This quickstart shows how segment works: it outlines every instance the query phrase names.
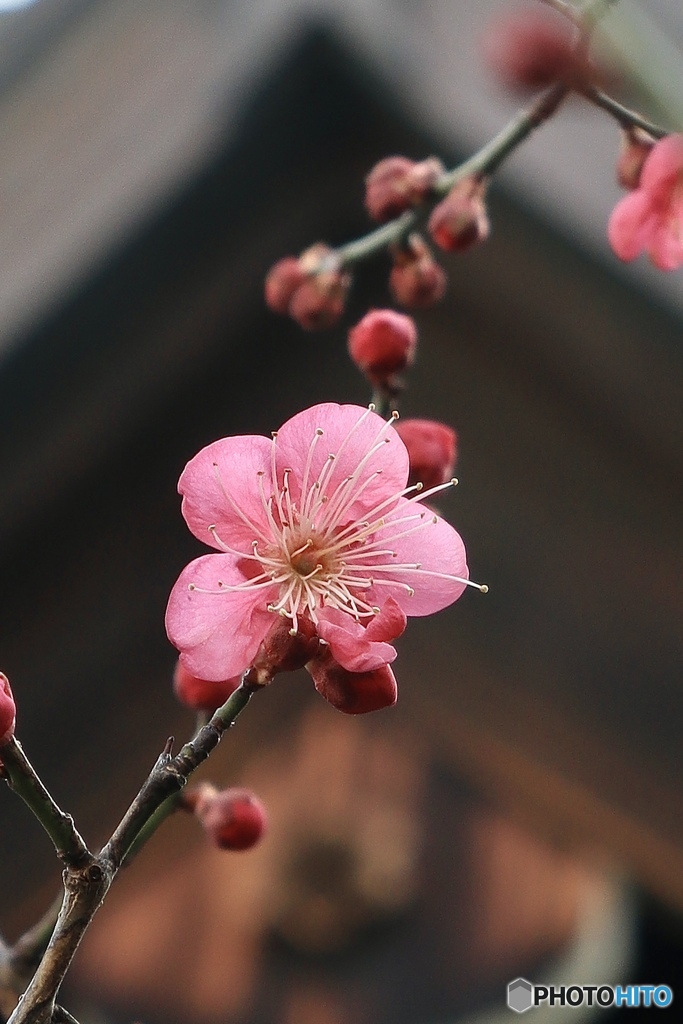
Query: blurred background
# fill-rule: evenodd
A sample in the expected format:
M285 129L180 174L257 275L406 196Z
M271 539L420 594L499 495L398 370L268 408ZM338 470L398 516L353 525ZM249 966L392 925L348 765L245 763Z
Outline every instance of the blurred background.
M683 888L681 439L683 434L682 276L616 264L604 230L619 191L613 178L620 133L606 116L575 100L513 156L489 193L493 237L477 251L444 259L450 287L442 304L417 316L421 349L401 411L448 421L460 436L459 487L441 509L466 538L472 575L490 586L428 621L414 621L400 644L398 707L367 719L346 719L319 700L306 675L282 677L256 701L202 774L218 782L253 785L270 807L270 835L253 855L210 852L193 820L172 820L117 883L79 953L65 1002L85 1022L179 1021L304 1024L425 1024L506 1015L505 984L517 975L573 983L676 982L681 973ZM181 568L201 551L181 519L175 481L188 458L206 443L230 433L267 433L308 403L369 401L368 391L346 356L346 331L370 306L388 305L386 257L361 267L341 326L313 336L264 308L261 281L272 262L319 239L337 244L366 232L362 180L377 159L395 153L458 162L488 140L518 108L483 65L479 44L490 18L508 8L502 0L307 0L245 4L216 0L37 0L0 6L0 662L18 697L18 735L50 788L95 847L107 838L170 734L185 738L194 723L170 693L175 656L162 629L167 595ZM624 97L671 126L683 124L683 15L663 0L625 4L604 23L611 49L630 71ZM10 792L0 792L0 928L12 939L46 907L59 886L59 867L38 827Z

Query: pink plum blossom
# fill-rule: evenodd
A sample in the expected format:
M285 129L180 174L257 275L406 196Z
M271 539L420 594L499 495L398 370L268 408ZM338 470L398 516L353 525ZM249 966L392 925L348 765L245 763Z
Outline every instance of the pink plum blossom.
M371 409L330 403L315 406L291 417L273 437L245 436L223 438L204 448L188 463L179 480L183 514L192 533L215 549L187 565L170 594L166 621L168 634L187 670L202 679L224 680L244 672L285 624L291 637L314 634L326 655L348 673L374 673L393 661L397 653L389 642L402 632L408 615L427 616L459 599L469 581L461 536L445 521L417 500L422 485L407 486L409 463L406 447L394 428Z
M683 264L683 135L669 135L655 144L643 165L638 186L617 204L609 220L608 237L615 254L624 261L631 261L646 250L654 265L663 270L673 270Z

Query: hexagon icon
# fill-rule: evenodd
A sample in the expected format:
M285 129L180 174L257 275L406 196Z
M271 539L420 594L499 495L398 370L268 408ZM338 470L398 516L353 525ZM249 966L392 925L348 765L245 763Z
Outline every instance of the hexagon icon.
M532 984L527 980L523 978L518 978L508 984L507 999L507 1004L509 1008L519 1013L523 1013L532 1007L533 1003L533 998L532 994L533 988Z

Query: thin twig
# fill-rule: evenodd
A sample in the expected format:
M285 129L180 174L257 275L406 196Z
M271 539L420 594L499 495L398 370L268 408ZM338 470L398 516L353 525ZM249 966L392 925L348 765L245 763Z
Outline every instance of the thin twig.
M529 106L516 115L495 137L468 159L440 177L433 187L433 199L361 237L337 248L331 257L341 265L347 267L366 259L407 237L425 215L427 210L450 191L458 182L471 175L487 176L495 172L508 156L537 128L552 116L568 92L568 88L562 84L557 84L548 89Z
M79 1024L75 1017L71 1014L63 1007L59 1005L55 1005L52 1017L53 1024Z
M0 754L8 784L24 801L44 828L52 841L59 856L67 866L74 867L82 865L92 859L92 855L76 828L72 817L61 810L47 790L23 751L21 744L13 737L9 742L2 747Z
M611 115L623 128L634 127L641 128L654 138L660 139L671 133L669 130L650 121L637 112L626 107L613 98L596 87L592 86L582 90L581 94L588 100Z
M250 683L247 673L241 684L215 713L210 721L173 757L170 740L114 833L99 855L77 867L68 866L64 876L65 893L57 922L42 960L23 997L10 1017L9 1024L49 1024L54 1018L55 1002L59 989L83 935L127 855L165 800L182 789L188 777L209 755L260 686Z

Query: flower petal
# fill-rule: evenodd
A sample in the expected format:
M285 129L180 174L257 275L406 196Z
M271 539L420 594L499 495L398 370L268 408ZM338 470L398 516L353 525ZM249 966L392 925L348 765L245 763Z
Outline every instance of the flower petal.
M640 179L639 188L651 193L669 192L673 186L677 177L683 173L683 134L672 134L658 141L652 149L644 164Z
M668 271L675 270L683 264L683 223L681 219L670 217L667 223L662 223L659 228L654 234L649 247L650 259L655 266L662 270Z
M317 635L326 642L335 661L345 669L353 673L372 671L394 661L398 654L391 644L368 637L368 629L352 618L349 614L334 608L325 608L318 614ZM385 638L389 637L385 626Z
M407 622L406 614L394 598L388 597L384 602L378 615L371 619L366 629L366 637L371 640L383 641L396 639L404 632Z
M234 591L222 588L243 583L244 577L237 567L235 557L225 554L207 554L193 561L185 568L171 591L166 614L166 629L170 640L181 652L181 662L190 673L208 681L219 681L241 674L248 668L273 621L273 615L265 607L277 593L277 587L247 587Z
M654 209L650 195L642 189L638 189L621 199L614 208L608 223L608 241L618 258L627 262L634 260L639 254L649 248L650 242L657 228L660 219Z
M292 469L290 484L292 498L300 507L302 488L308 492L317 480L322 480L321 495L327 495L329 515L334 512L337 519L352 519L363 515L385 499L405 488L409 469L408 453L397 432L376 414L360 406L325 403L307 409L288 420L277 433L276 458L278 479L286 468ZM344 483L349 477L353 477L353 483ZM336 457L330 466L330 455Z
M382 549L392 549L392 557L382 556L376 567L364 572L366 576L375 580L375 585L364 593L365 600L381 607L390 595L408 616L423 616L445 608L460 597L467 585L454 577L466 580L468 576L465 548L461 537L451 525L424 505L403 499L387 519L385 527L375 535ZM372 566L373 560L370 556L364 564Z
M179 480L178 489L183 498L182 513L192 533L202 542L221 549L209 527L214 526L221 541L226 545L250 556L252 543L270 536L266 515L261 497L258 474L263 473L265 493L269 496L271 489L271 440L259 435L246 435L221 439L202 449L186 466Z

